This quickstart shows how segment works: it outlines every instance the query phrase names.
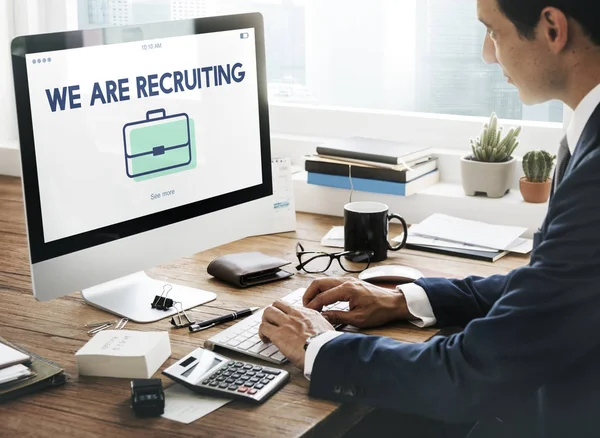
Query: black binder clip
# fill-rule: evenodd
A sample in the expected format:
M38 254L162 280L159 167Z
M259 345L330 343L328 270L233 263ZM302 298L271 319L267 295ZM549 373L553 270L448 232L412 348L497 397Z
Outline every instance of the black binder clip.
M181 302L175 302L174 304L177 311L177 315L171 318L170 323L177 328L184 328L188 327L196 322L191 320L186 313ZM181 307L181 311L177 310L177 304ZM184 317L187 322L183 320ZM182 317L183 314L183 318Z
M171 284L165 284L163 287L163 291L161 295L156 295L150 306L154 309L161 310L165 311L170 309L174 304L173 300L167 297L172 288Z

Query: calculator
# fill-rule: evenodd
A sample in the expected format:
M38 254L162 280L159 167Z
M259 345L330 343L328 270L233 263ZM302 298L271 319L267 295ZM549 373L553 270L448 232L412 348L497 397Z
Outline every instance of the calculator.
M261 403L282 387L289 379L289 373L283 370L230 359L203 348L198 348L163 371L164 375L193 391L217 397L241 399L254 403Z

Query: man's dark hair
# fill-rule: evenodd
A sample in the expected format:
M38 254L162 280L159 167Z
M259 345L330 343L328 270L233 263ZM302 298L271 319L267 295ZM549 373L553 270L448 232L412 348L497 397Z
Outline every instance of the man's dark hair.
M547 7L554 7L561 10L566 16L575 20L580 24L587 35L596 45L600 45L600 0L497 0L499 5L500 9L509 20L513 22L521 36L529 39L533 39L535 35L535 29L539 23L542 10Z

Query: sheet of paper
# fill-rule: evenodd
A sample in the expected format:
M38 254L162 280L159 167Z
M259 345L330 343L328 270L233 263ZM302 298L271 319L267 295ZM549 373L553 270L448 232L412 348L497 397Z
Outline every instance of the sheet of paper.
M501 250L505 250L509 248L517 238L527 231L527 228L519 227L494 225L476 221L462 219L442 214L433 214L419 224L411 226L410 230L410 234L421 235L419 236L434 238L460 243L464 243L490 249Z
M165 390L165 408L162 417L175 421L187 424L191 423L223 406L232 400L226 399L216 398L199 394L187 389L180 385L176 384Z
M0 384L11 382L31 375L31 371L24 365L19 364L0 370Z
M530 253L533 249L533 239L518 238L509 246L508 251L521 254L526 254Z
M344 226L333 226L330 230L321 240L321 245L325 246L330 247L344 248Z
M0 369L5 367L24 362L31 358L27 355L0 342Z

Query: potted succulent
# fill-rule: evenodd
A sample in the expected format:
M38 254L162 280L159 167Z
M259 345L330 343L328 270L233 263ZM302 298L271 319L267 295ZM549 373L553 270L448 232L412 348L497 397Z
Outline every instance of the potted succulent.
M497 115L493 112L488 123L484 124L482 135L475 140L471 140L472 155L468 155L461 158L461 177L464 193L469 196L474 196L478 194L483 194L491 198L501 198L508 193L513 182L516 168L516 158L512 155L519 143L517 139L521 131L521 127L512 128L504 138L502 138L503 127L498 127Z
M523 168L525 176L520 179L520 190L524 200L530 203L543 203L547 201L550 194L552 182L550 175L556 159L556 156L542 150L527 152L523 158Z

